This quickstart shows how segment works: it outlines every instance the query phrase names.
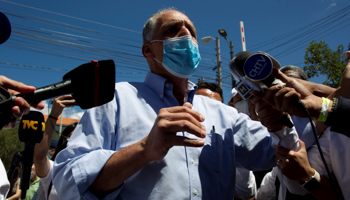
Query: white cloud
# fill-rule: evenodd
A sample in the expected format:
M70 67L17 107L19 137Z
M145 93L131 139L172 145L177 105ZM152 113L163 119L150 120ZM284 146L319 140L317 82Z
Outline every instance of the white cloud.
M335 1L334 3L333 3L327 8L325 9L327 10L331 8L332 7L336 6L337 5Z
M63 111L63 117L75 119L79 119L80 120L83 115L85 111L83 110L78 106L73 106L75 107L65 108ZM31 108L31 110L38 111L44 114L45 115L49 115L50 111L51 113L52 105L48 103L50 102L48 101L43 101L45 105L44 109L40 110L34 109L36 108Z
M69 108L66 108L64 111L63 116L69 118L75 119L79 119L80 120L83 115L85 111L84 111L77 106Z

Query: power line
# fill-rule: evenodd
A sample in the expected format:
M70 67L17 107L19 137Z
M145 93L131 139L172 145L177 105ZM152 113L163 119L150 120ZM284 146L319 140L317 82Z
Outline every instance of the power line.
M116 28L118 29L127 31L131 32L140 33L141 35L141 32L128 29L115 26L102 23L80 18L67 15L55 12L49 11L46 10L33 7L21 4L8 1L4 0L0 0L1 1L8 3L10 3L16 5L33 9L38 10L40 11L49 13L66 17L83 21L92 23L109 27Z

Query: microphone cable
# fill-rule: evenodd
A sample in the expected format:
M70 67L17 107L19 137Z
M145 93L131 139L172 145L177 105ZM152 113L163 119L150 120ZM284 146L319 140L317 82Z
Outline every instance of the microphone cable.
M307 115L311 124L313 132L315 139L316 144L321 157L322 161L324 165L329 178L330 184L332 187L335 193L336 197L337 200L341 200L344 199L342 194L339 194L339 190L337 186L336 182L331 174L331 173L326 162L322 151L318 140L318 136L315 125L308 110L304 104L302 103L300 99L299 98L297 105L297 106L299 109L304 111Z

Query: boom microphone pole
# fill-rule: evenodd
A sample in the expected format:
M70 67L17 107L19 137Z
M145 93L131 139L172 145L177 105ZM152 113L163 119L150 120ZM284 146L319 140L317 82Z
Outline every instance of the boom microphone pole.
M63 81L37 89L33 93L21 94L13 96L4 88L0 87L0 129L6 124L14 120L11 108L12 108L14 99L19 96L24 98L29 103L36 104L43 100L71 93L76 102L82 109L86 109L102 105L110 101L114 98L115 74L115 65L113 60L103 60L101 61L93 61L90 63L83 64L69 72L63 76Z

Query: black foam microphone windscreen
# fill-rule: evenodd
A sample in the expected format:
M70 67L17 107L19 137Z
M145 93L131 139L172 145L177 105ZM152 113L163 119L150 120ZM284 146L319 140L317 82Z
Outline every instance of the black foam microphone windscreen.
M34 92L25 94L19 94L15 96L11 96L7 90L1 87L0 88L0 129L6 124L15 119L12 115L11 107L13 106L13 101L17 96L24 98L29 103L36 104L44 100L71 93L76 102L82 109L86 109L102 105L110 101L114 98L115 76L115 65L113 60L103 60L101 61L93 61L90 63L83 64L64 75L63 80L64 81L36 89Z
M94 61L90 63L84 64L66 74L63 78L64 80L68 79L72 80L71 86L73 97L81 108L85 109L102 105L110 101L114 98L115 82L115 65L113 60L104 60L102 61ZM85 69L83 73L81 69Z
M19 126L19 132L18 130L19 140L22 142L27 142L40 143L43 137L43 135L45 128L45 122L44 117L42 113L37 111L30 111L29 114L23 116L21 119Z
M36 143L40 143L43 137L43 134L45 130L45 123L43 114L37 111L30 111L29 114L23 116L21 120L19 125L19 129L18 133L20 141L24 142L25 148L23 152L22 163L22 169L20 186L21 192L21 199L25 199L26 195L26 191L29 189L30 183L30 178L31 170L33 162L34 149Z
M16 95L22 97L30 103L38 103L43 100L67 94L71 94L78 104L82 109L86 109L94 107L99 106L112 100L114 96L115 78L115 66L113 60L105 60L101 61L94 61L90 63L83 64L69 72L63 76L63 81L58 83L43 87L38 89L32 93Z
M5 14L4 15L1 11L0 14L0 44L5 43L3 42L7 41L11 34L11 26L9 21Z

